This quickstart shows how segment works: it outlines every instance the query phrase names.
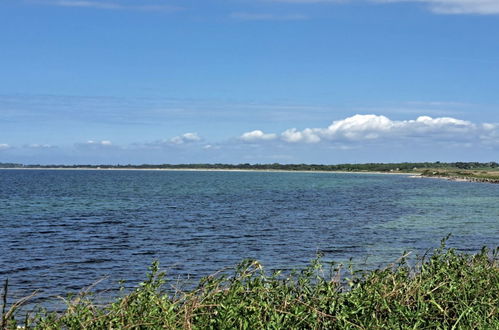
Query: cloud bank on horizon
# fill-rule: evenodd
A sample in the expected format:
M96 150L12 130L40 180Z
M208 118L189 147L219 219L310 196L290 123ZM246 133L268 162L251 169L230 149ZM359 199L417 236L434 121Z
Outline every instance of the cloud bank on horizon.
M187 147L198 146L208 150L216 144L218 150L222 146L236 145L241 143L257 144L276 143L283 143L291 145L304 144L312 145L317 144L331 144L342 143L342 146L348 144L354 147L360 147L367 143L394 141L398 141L408 145L419 142L436 142L449 141L465 146L478 145L492 147L499 147L499 124L489 123L476 123L451 117L440 117L420 116L415 119L407 120L393 120L383 115L369 114L357 114L346 118L333 121L329 126L322 128L289 128L280 133L267 133L260 129L244 132L238 137L228 137L221 141L206 141L196 132L189 132L169 138L148 142L137 142L130 145L115 145L109 140L88 140L84 142L75 142L75 146L85 148L101 148L105 147L122 148L130 150L145 147L149 148L174 147ZM4 150L27 147L32 148L56 148L57 146L35 143L16 147L6 143L0 143L0 150Z
M89 140L83 143L75 143L71 152L92 155L112 155L133 158L138 154L150 151L159 154L180 155L186 159L205 159L219 162L221 156L227 162L237 162L246 158L252 159L253 154L257 154L256 159L268 159L268 162L297 160L305 163L307 159L293 157L305 151L317 151L320 155L321 150L388 150L392 148L420 148L436 151L451 150L456 157L463 151L472 149L489 150L499 150L499 125L492 123L476 123L451 117L438 117L420 116L415 119L405 120L393 120L383 115L369 114L357 114L346 118L333 121L329 126L321 128L287 129L280 133L267 133L259 129L243 133L238 137L228 137L221 141L206 141L196 132L190 132L169 138L150 142L139 142L126 145L115 145L109 140ZM63 151L68 146L52 146L43 149L40 144L13 146L6 143L0 143L0 154L21 152L35 146L42 152L50 153ZM210 158L210 153L214 153L214 158ZM381 161L370 157L374 161ZM105 149L107 153L101 153Z
M300 130L293 128L287 129L279 135L274 133L265 133L260 130L256 130L242 134L239 139L246 142L270 141L277 140L289 143L307 143L311 144L323 142L347 142L352 144L375 140L390 139L403 139L407 142L414 140L443 140L467 143L499 144L498 125L490 123L478 124L450 117L433 118L428 116L421 116L414 120L408 120L396 121L382 115L369 114L365 115L358 114L341 120L334 121L327 128L307 128Z

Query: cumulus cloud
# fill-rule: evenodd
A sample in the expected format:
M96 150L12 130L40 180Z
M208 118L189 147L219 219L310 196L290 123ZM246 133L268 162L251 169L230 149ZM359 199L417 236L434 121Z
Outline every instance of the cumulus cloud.
M5 150L10 148L10 147L9 145L4 143L0 143L0 150Z
M111 141L107 140L88 140L85 142L79 143L75 143L75 147L76 147L83 150L89 150L87 149L95 150L104 148L108 149L109 148L116 148L112 143Z
M416 120L394 121L384 116L372 115L357 115L341 120L333 122L330 126L325 129L318 129L317 132L326 139L335 140L333 139L350 140L369 140L391 135L400 136L425 136L433 134L458 133L467 133L476 128L475 125L470 122L448 117L434 118L427 116L419 116Z
M88 145L96 145L107 146L111 146L112 144L112 142L108 140L95 141L93 140L89 140L85 143Z
M321 139L319 135L319 130L317 129L306 129L302 131L298 131L298 130L294 128L284 131L281 135L282 139L287 142L302 142L313 143L320 142Z
M201 141L202 140L198 135L197 133L185 133L185 134L178 136L176 136L170 139L170 142L174 144L183 144Z
M497 125L492 124L488 123L483 123L485 124L482 124L483 129L487 131L493 130L497 128Z
M247 132L241 135L240 139L244 141L249 142L271 140L277 138L277 134L267 134L260 130L253 130L255 131Z
M392 120L385 116L372 114L362 115L358 114L347 118L335 121L325 128L308 128L301 130L290 128L280 134L280 140L289 143L317 143L321 142L348 143L386 139L417 139L473 142L478 141L495 141L499 135L497 126L491 123L475 124L469 121L448 117L433 118L428 116L421 116L413 120ZM265 134L259 130L243 134L246 138L255 141L262 141L264 136L273 136L269 140L277 138L276 134Z

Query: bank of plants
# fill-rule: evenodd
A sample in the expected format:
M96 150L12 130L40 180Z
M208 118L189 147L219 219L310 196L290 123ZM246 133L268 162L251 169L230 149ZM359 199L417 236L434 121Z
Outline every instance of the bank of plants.
M421 172L421 176L430 177L445 178L453 180L462 180L474 182L495 183L499 183L499 171L482 171L460 170L453 170L449 169L445 170L436 170L425 170Z
M471 255L459 253L443 246L414 261L403 257L395 264L385 268L366 272L344 271L338 264L322 263L319 258L302 270L284 274L276 272L267 273L257 261L249 260L240 264L232 274L220 273L202 279L196 288L184 290L175 287L175 282L168 281L164 272L160 271L158 263L153 263L145 281L132 292L124 293L112 302L101 306L90 295L82 294L68 301L65 310L61 312L40 311L24 315L17 305L7 305L5 297L2 312L2 328L14 329L20 326L30 329L243 329L475 329L499 329L499 260L498 248L492 251L485 248L479 253Z

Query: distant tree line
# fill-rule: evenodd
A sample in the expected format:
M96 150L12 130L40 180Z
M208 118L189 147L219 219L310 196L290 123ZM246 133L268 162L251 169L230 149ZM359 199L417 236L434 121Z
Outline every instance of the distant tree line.
M0 163L0 168L21 168L26 167L22 164L14 163Z
M420 172L426 169L464 169L468 170L473 169L477 170L494 169L499 168L498 162L488 162L484 163L478 162L454 162L450 163L442 162L423 162L417 163L406 162L402 163L376 163L324 165L325 164L281 164L277 163L267 164L251 164L247 163L237 164L224 164L218 163L210 164L206 163L188 164L148 164L134 165L130 164L126 165L110 165L106 164L96 165L85 164L75 165L58 165L54 164L50 165L26 165L15 163L0 163L0 168L24 168L39 169L48 168L75 169L81 168L90 169L209 169L232 170L242 169L245 170L275 170L298 171L343 171L360 172L365 171L388 172L398 171L403 172Z

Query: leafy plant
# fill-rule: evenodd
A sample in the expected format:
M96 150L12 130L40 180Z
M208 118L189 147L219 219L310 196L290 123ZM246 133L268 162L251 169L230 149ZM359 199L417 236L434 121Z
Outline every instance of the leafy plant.
M207 277L201 280L195 289L181 291L170 288L164 272L160 271L158 262L154 262L150 268L145 281L133 291L117 298L110 303L100 307L89 295L83 294L67 302L65 311L58 313L45 311L25 318L23 326L28 329L163 329L231 329L235 328L246 329L254 328L269 329L379 329L383 328L418 329L430 328L449 329L499 329L499 249L491 251L485 248L473 255L459 253L452 249L446 248L444 239L441 247L421 257L411 267L405 255L393 266L366 272L353 271L346 275L341 266L333 263L324 265L319 258L303 269L286 274L275 272L268 274L260 263L254 260L246 260L236 267L232 275L222 272ZM15 316L20 303L7 309L7 286L5 286L2 313L2 328L16 329L20 322Z

